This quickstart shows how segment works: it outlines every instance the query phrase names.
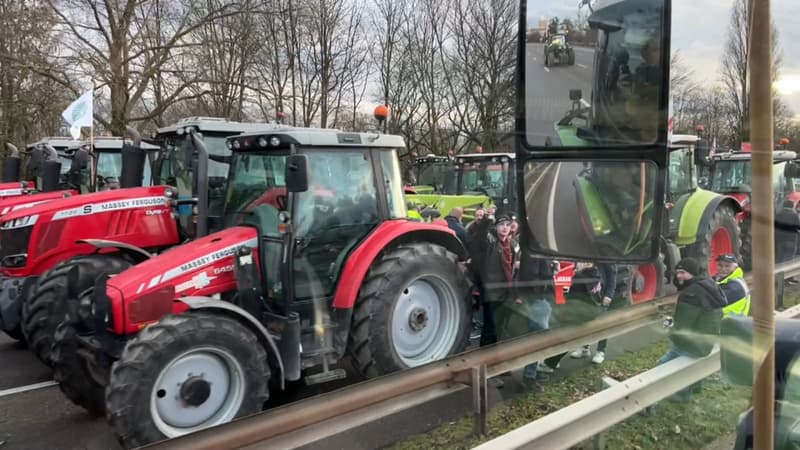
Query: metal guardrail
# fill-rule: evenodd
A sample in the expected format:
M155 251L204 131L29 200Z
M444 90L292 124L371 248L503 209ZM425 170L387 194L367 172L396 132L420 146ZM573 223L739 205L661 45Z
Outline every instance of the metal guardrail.
M165 450L213 450L247 448L292 448L311 443L353 427L382 418L397 412L472 386L476 432L484 432L488 408L486 380L507 371L521 368L530 363L603 339L614 337L661 321L665 308L675 304L678 296L672 295L620 310L608 312L585 324L555 329L472 350L441 361L363 382L221 425L176 438L149 445L143 448ZM800 261L778 265L775 272L786 276L800 275Z

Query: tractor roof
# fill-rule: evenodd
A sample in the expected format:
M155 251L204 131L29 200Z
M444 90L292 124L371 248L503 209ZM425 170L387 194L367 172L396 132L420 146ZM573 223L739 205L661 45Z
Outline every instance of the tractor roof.
M450 159L446 156L437 155L431 154L426 155L420 156L414 159L415 162L442 162L447 161Z
M29 149L37 145L42 144L42 145L47 144L55 148L67 148L76 145L77 141L71 137L44 137L37 141L26 146Z
M121 151L124 141L122 137L111 137L103 136L94 138L94 150L100 152L112 152ZM88 146L90 145L90 141L86 140L84 141L76 142L67 149L68 152L73 151L81 147ZM158 151L160 147L143 142L141 142L141 149L148 151Z
M469 154L461 154L456 156L456 158L461 159L466 159L483 160L495 158L504 158L515 159L516 154L512 153L473 153Z
M738 152L730 151L728 152L715 154L712 159L719 161L725 160L736 161L750 161L752 158L752 153L748 152ZM780 150L775 150L773 153L773 162L780 162L789 161L797 159L797 155L794 151Z
M292 127L282 127L270 132L252 132L229 137L228 142L234 151L245 150L285 149L290 144L304 146L351 147L355 146L368 147L406 148L402 136L376 133L364 133L346 132L335 129L307 128Z
M674 134L671 136L669 148L683 148L695 145L700 139L697 135L679 134Z
M208 117L188 117L179 120L177 123L164 127L158 129L157 134L169 134L176 133L181 134L186 131L186 127L192 127L202 132L232 132L237 134L248 132L256 132L271 129L277 129L285 126L273 123L255 122L242 122L230 121L224 118Z

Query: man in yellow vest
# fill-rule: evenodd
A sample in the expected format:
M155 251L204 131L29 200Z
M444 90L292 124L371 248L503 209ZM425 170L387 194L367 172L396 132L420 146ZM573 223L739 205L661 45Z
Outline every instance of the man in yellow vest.
M724 317L735 315L745 316L749 315L750 307L750 292L744 277L743 270L739 267L738 260L735 255L729 254L724 254L717 257L717 264L718 272L715 279L723 291L727 300L727 306L723 308L723 313Z

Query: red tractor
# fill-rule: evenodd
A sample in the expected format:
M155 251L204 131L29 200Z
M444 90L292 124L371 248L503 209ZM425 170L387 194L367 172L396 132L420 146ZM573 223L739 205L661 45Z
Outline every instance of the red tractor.
M193 119L163 131L165 149L156 165L158 174L168 184L142 187L144 176L150 171L148 159L139 140L122 148L122 140L116 138L117 152L97 152L93 164L77 163L90 168L90 179L98 186L123 187L43 203L0 217L0 328L13 337L26 340L42 362L50 364L50 349L55 328L63 317L64 297L68 292L65 276L71 267L79 266L81 270L79 281L90 286L99 270L122 269L147 258L153 253L206 234L209 225L222 227L212 221L213 196L212 168L220 173L219 165L226 167L225 155L213 155L224 161L212 164L205 151L198 157L186 130L205 130L207 119ZM275 128L266 124L248 124L212 121L206 138L210 141L260 127ZM169 205L175 200L186 206L176 220ZM95 144L96 149L104 141L100 139Z
M741 209L736 216L741 230L741 254L744 270L750 270L752 266L752 258L751 213L752 155L749 151L749 143L744 143L742 152L727 152L714 155L711 173L710 189L715 192L723 194L737 202ZM776 213L781 209L783 202L788 200L795 204L800 200L800 192L795 184L799 174L797 167L797 156L795 152L784 150L773 150L773 189L775 197L775 209Z
M72 380L82 380L83 396L105 402L107 414L124 447L132 447L188 433L260 411L271 392L287 389L288 382L304 379L308 385L346 377L346 371L337 365L347 354L360 375L369 378L438 360L462 351L469 340L471 300L468 280L459 262L466 258L466 250L450 229L437 225L407 220L397 151L405 145L400 136L297 129L263 134L245 134L229 139L233 152L227 188L226 212L236 214L236 225L160 254L110 278L100 277L94 289L69 299L68 319L58 327L53 348L56 371L68 371Z

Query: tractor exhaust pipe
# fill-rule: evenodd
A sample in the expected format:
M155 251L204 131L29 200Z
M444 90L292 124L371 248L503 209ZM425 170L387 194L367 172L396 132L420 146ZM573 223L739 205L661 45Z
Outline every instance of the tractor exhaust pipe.
M193 192L197 197L197 215L196 238L204 236L208 234L209 207L208 200L209 195L208 178L208 169L209 155L206 147L201 137L193 130L190 134L190 141L192 145L197 153L197 158L193 158L192 168L193 172Z
M41 190L44 192L49 192L58 190L60 186L61 170L61 164L58 158L58 153L53 147L48 144L44 144L47 155L42 167L41 182Z
M126 131L132 138L132 145L124 141L121 152L122 162L122 171L120 181L120 187L124 188L141 187L143 182L146 152L141 150L141 135L137 130L129 126L126 126Z
M2 182L6 183L20 181L21 159L18 148L10 143L5 143L10 152L5 161L3 169L3 175Z

